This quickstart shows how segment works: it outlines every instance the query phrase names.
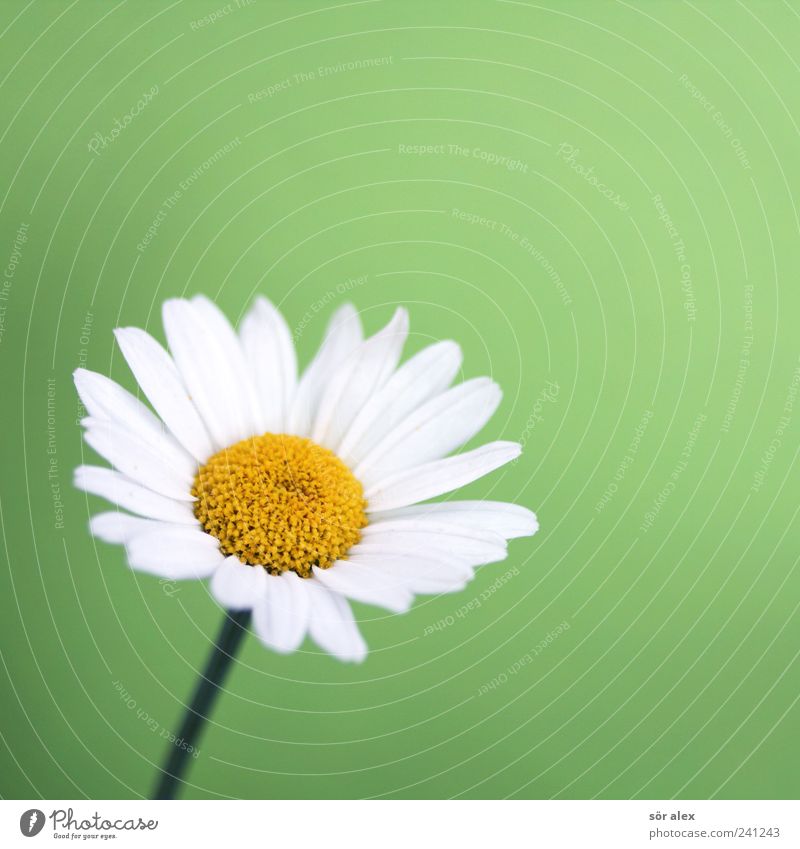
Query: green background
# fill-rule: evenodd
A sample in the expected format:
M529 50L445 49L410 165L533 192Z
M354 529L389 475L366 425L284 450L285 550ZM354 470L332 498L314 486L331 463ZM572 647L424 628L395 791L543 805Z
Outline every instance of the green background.
M71 371L82 364L134 386L111 337L115 325L144 325L163 340L159 306L166 297L205 291L236 319L259 291L283 308L306 363L333 308L351 298L373 332L400 302L411 311L410 352L434 339L455 338L465 347L464 377L492 374L506 391L500 410L479 439L523 440L523 459L469 488L468 495L513 500L537 511L543 529L535 538L512 542L508 562L485 568L461 595L419 600L405 617L355 606L372 653L362 666L341 665L308 643L295 656L275 656L249 637L193 763L186 797L796 797L798 792L798 506L800 187L800 5L796 2L348 2L17 2L0 8L2 356L2 743L0 789L4 797L144 797L221 618L204 583L170 586L128 570L121 549L92 542L86 520L104 504L71 489L72 468L94 458L81 442ZM107 135L153 89L156 93L113 139L93 153L91 139Z

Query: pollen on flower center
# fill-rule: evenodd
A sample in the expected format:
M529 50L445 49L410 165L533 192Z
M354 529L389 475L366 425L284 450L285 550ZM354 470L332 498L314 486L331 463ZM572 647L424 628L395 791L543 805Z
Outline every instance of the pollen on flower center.
M243 563L265 567L274 575L291 569L302 577L309 577L313 564L325 569L345 556L349 548L360 540L362 528L367 524L362 486L349 469L334 453L301 436L266 434L243 440L214 454L198 471L192 491L196 499L195 514L206 532L217 538L224 554L237 556Z

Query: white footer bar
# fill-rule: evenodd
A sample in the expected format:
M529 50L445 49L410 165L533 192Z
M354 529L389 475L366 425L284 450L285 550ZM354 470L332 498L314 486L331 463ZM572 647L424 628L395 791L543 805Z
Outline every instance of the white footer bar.
M612 847L618 849L653 847L800 847L800 804L792 801L377 801L81 801L0 800L0 846L82 843L161 847L220 845L220 849L233 849L237 846L304 847L314 844L374 849L415 849L419 847L538 847Z

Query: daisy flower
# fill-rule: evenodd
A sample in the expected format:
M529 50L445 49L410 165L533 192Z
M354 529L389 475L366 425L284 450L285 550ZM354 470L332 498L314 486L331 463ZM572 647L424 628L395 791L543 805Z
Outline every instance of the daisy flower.
M237 331L208 297L166 300L162 315L169 353L146 331L130 327L115 330L118 346L150 407L106 376L80 368L74 373L77 390L88 414L82 421L86 441L112 468L84 465L75 470L76 487L112 502L118 509L93 516L89 527L96 538L125 546L130 567L170 580L210 579L210 592L228 611L252 611L252 628L266 647L283 654L297 650L307 635L322 649L342 661L362 662L368 651L349 604L352 600L400 613L409 610L415 595L449 593L463 589L478 566L506 558L507 540L536 533L536 516L523 506L493 501L431 501L496 470L521 454L518 443L499 441L453 455L484 426L502 399L500 387L486 376L452 385L461 365L460 347L450 340L433 344L399 364L408 329L407 311L399 308L385 327L367 339L353 305L344 305L333 315L318 353L300 375L292 335L283 317L267 299L258 296Z

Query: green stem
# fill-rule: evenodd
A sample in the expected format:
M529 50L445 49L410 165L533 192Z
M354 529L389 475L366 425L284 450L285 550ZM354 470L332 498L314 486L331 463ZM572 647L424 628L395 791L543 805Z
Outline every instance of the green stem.
M225 615L217 640L209 655L204 672L197 682L191 703L187 709L176 741L181 745L171 744L166 763L162 769L153 799L173 799L177 793L187 767L190 753L196 751L198 742L233 659L245 634L251 617L251 611L229 611Z

